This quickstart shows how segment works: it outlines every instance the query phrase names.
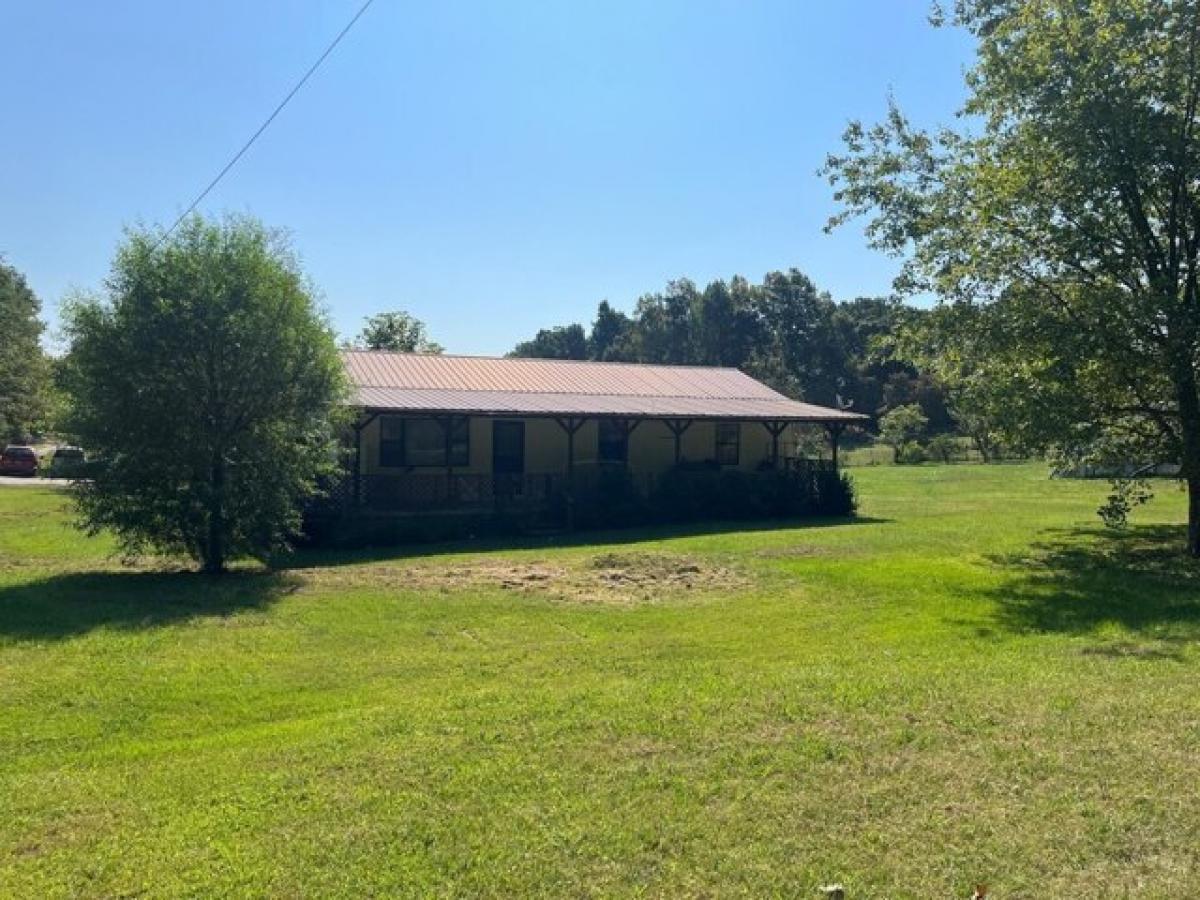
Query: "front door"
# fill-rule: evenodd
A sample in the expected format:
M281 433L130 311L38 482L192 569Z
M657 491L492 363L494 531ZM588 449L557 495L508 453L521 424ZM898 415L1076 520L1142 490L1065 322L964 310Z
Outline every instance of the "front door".
M493 474L498 475L519 475L524 473L525 465L525 423L521 421L494 420L493 425Z

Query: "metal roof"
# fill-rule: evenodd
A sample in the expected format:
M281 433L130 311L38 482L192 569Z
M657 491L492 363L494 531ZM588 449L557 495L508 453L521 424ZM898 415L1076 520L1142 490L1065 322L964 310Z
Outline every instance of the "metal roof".
M613 416L849 422L867 418L857 414L791 400L736 369L728 368L514 358L498 358L344 350L342 356L353 387L352 403L370 410L435 413L440 412L486 415Z

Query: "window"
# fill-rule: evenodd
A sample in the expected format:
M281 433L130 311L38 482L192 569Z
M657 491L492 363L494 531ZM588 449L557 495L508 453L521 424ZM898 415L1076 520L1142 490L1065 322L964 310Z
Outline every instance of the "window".
M606 419L600 419L598 425L599 436L598 441L598 457L601 462L613 462L626 463L628 455L628 432L625 421Z
M469 420L464 417L445 419L387 416L380 419L380 464L382 468L464 466L469 464Z
M380 418L380 456L379 463L381 467L402 467L404 463L404 431L405 419L389 416Z
M410 419L404 421L404 460L406 465L423 467L442 466L446 465L446 435L441 423L434 419Z
M734 422L718 422L716 426L715 449L716 462L721 465L738 465L739 461L740 431L740 423Z

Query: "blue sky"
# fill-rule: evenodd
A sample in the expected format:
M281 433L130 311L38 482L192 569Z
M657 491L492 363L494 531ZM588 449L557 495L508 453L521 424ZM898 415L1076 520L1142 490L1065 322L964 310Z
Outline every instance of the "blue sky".
M340 47L201 207L205 212L239 211L287 228L340 333L350 336L371 312L403 307L426 321L434 337L456 353L502 353L543 325L589 320L601 298L624 309L679 275L699 281L797 266L838 299L887 292L897 263L867 248L857 226L828 237L821 228L832 207L829 186L815 173L851 118L879 119L890 91L914 120L928 125L953 121L971 48L965 35L927 25L928 0L748 2L428 3L377 0ZM361 0L111 0L105 3L0 1L0 103L6 127L0 146L0 255L27 275L52 323L59 300L71 288L99 288L124 225L170 222L218 171L355 11Z

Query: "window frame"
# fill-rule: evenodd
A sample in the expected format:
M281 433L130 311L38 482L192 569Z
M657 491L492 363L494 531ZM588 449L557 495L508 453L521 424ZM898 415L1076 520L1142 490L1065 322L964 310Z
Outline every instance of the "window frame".
M736 466L740 464L741 421L716 421L714 429L714 458L718 465L725 466ZM732 440L730 440L728 434L722 435L723 430L732 429ZM732 454L728 453L732 448Z
M470 416L450 416L446 417L382 415L379 419L378 462L380 468L392 469L403 468L440 468L467 467L470 463ZM436 425L443 435L440 457L437 461L414 462L410 458L409 446L410 426L415 422L430 422ZM386 437L386 431L396 429L392 437Z
M597 459L599 463L615 465L619 464L628 465L629 455L629 443L630 431L623 420L608 418L599 418L597 429ZM620 456L606 455L605 448L614 446L620 447ZM616 436L605 434L606 428L614 432Z

